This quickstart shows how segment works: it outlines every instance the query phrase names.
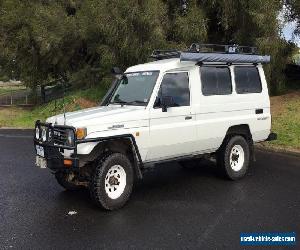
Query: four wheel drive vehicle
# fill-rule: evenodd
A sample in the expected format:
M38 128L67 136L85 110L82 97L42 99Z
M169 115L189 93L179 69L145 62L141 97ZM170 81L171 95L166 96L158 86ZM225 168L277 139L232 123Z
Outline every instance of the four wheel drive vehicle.
M117 209L123 206L130 196L135 178L142 178L143 171L149 167L167 161L177 160L184 165L189 164L190 159L208 155L215 156L220 170L230 179L235 180L245 176L253 156L253 143L276 139L276 135L270 132L271 124L270 104L266 80L262 64L270 61L271 57L242 52L243 47L224 46L224 52L203 52L203 45L192 45L196 48L186 52L170 51L155 51L152 56L156 61L128 68L124 74L116 67L113 71L116 76L116 80L99 107L58 115L47 119L46 123L36 121L34 142L36 150L36 164L43 168L48 167L54 174L59 184L69 191L84 187L89 188L91 197L97 205L109 210ZM204 47L211 48L211 44Z

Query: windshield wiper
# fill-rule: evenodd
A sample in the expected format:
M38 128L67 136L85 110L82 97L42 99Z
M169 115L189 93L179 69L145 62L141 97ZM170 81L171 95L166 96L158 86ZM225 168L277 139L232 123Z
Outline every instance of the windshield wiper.
M125 105L135 105L133 104L142 105L146 104L148 103L143 101L137 100L128 102L124 101L116 101L108 103L110 104L121 104L122 106Z
M147 102L138 100L134 100L136 101L127 102L126 105L130 105L139 104L137 105L141 104L139 105L143 104L141 105L146 104L147 104Z
M111 104L118 104L122 105L122 106L127 104L127 102L123 101L115 101L113 102L108 103Z

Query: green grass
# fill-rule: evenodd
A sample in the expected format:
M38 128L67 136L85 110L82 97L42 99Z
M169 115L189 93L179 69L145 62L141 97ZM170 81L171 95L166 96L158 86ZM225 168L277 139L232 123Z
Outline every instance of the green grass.
M276 104L283 108L275 113L273 113L272 122L272 130L278 134L278 140L264 144L265 146L273 148L293 149L299 151L300 149L300 93L292 98L287 97L284 102L280 101ZM12 127L33 128L35 121L39 119L43 121L49 117L63 112L63 100L58 98L57 102L53 101L47 104L41 105L32 109L12 108L0 108L0 127ZM65 107L67 112L78 110L85 108L88 106L96 106L100 101L107 89L101 85L97 87L85 90L78 90L65 97Z
M0 95L4 94L8 94L12 92L13 90L13 92L19 90L23 90L27 88L23 86L8 86L2 87L1 85L0 90Z
M96 106L104 95L107 90L101 86L97 87L85 90L80 90L71 93L63 99L59 99L55 101L52 101L46 104L40 105L32 109L12 108L0 108L0 127L12 127L33 128L36 120L46 121L45 119L54 115L62 113L64 104L67 112L79 110L88 107L92 106Z
M273 116L272 124L272 128L278 135L278 140L269 143L272 146L279 146L285 148L291 148L300 150L300 97L289 101L283 104L283 111Z

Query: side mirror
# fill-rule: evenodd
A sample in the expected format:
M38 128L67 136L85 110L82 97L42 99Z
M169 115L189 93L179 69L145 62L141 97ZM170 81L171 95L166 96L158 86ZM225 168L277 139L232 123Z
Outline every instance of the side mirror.
M111 71L111 72L116 78L121 79L125 76L124 72L119 68L117 67L113 67Z
M111 74L118 75L123 74L122 70L121 69L117 67L113 67L111 71L113 73Z
M174 104L174 100L172 96L163 96L162 99L162 112L167 112L167 108L172 107Z

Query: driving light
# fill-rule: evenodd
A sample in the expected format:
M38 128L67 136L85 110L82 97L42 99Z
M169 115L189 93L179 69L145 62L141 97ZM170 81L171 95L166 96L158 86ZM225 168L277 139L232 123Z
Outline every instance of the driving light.
M42 140L45 142L47 139L47 130L48 129L44 128L42 130Z
M69 146L72 146L74 143L74 134L72 130L68 130L67 135L67 142Z
M85 128L77 128L76 133L77 139L84 139L86 137L87 133L87 129Z
M35 135L36 139L40 139L40 130L38 126L37 126L35 130Z
M48 131L48 140L51 141L52 139L52 130L50 128Z

